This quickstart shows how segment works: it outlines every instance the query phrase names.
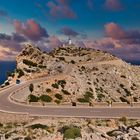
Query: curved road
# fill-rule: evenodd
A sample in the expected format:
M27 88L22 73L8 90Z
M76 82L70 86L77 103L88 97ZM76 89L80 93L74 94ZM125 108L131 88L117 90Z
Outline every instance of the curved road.
M45 81L51 78L55 78L57 76L49 76L51 77L42 78L29 81L22 83L19 85L15 85L4 90L0 91L0 111L18 113L29 113L30 116L45 116L64 117L76 117L95 118L119 118L123 116L125 116L129 118L133 118L140 119L140 108L134 107L116 108L104 107L100 108L90 107L64 107L60 106L56 107L52 106L53 107L41 107L29 106L15 103L10 101L9 99L9 95L14 92L27 86L31 83L35 83ZM66 71L65 75L67 73ZM59 76L61 76L60 74Z

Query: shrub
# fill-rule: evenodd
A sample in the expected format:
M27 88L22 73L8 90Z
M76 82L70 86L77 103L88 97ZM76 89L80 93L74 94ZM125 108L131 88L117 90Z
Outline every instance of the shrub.
M64 80L58 80L58 82L56 82L60 85L62 85L66 84L66 81Z
M59 85L56 83L51 85L53 86L51 87L58 89L59 89Z
M69 95L71 94L66 90L63 89L61 90L64 94Z
M75 64L75 61L73 60L70 61L72 62L70 63Z
M90 102L89 101L89 99L82 98L78 98L77 100L82 103Z
M127 123L127 119L124 115L123 117L118 120L122 122L126 125Z
M42 65L38 65L38 67L42 69L46 68L46 66Z
M88 91L87 91L84 96L86 99L93 98L93 93Z
M119 85L121 86L119 87L124 88L124 85L122 84Z
M23 59L23 63L29 66L37 67L37 63L35 63L29 60L25 59Z
M29 85L29 89L31 93L32 93L34 89L34 85L32 83Z
M71 128L66 129L64 133L64 138L69 139L75 139L79 137L81 137L81 130L80 129L75 127L71 127Z
M129 101L123 97L120 97L120 100L123 102L127 102L129 105Z
M40 98L41 101L46 102L51 102L52 100L52 98L50 96L46 95L41 95Z
M5 81L5 86L7 86L11 84L7 81L6 83Z
M38 102L39 101L39 97L36 96L32 94L31 94L28 96L29 102Z
M22 69L17 69L16 71L18 74L18 78L22 77L23 75L24 77L24 73Z
M47 88L46 91L47 92L51 92L51 89Z
M100 93L99 94L98 92L97 97L101 102L102 98L105 98L105 95L104 95Z
M55 94L55 97L60 100L64 99L63 98L62 95L58 94Z
M63 57L59 57L59 60L64 61L65 61L65 58Z
M121 75L122 78L126 78L126 76L125 75Z
M54 101L56 104L60 104L62 102L60 100L56 100Z
M34 124L30 126L28 126L32 129L37 129L41 128L42 129L46 129L44 130L48 129L48 126L40 124Z
M131 96L131 93L128 89L124 88L125 93L126 91L126 96Z

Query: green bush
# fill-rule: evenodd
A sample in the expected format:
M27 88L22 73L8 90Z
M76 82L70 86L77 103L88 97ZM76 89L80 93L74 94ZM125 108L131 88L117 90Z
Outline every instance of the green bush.
M22 77L23 75L24 77L24 73L22 69L17 69L16 71L18 74L18 78Z
M59 89L59 85L56 83L51 85L53 86L51 87L58 89Z
M41 124L34 124L28 127L32 129L37 129L41 128L42 129L46 129L44 130L48 129L48 126Z
M65 61L65 58L63 57L59 57L59 60L64 61Z
M71 128L66 129L64 133L64 140L65 138L68 139L75 139L79 137L81 137L81 130L79 128L75 127L71 127Z
M75 64L75 61L73 60L70 61L72 62L70 63Z
M60 104L62 102L60 100L56 100L54 101L56 104Z
M129 105L129 101L123 97L120 97L120 100L123 102L127 102Z
M35 63L29 60L25 59L23 59L23 63L29 66L37 67L37 63Z
M39 101L39 97L36 96L32 94L31 94L28 96L29 102L38 102Z
M31 93L32 93L34 89L34 85L32 83L29 85L29 89Z
M55 94L55 97L60 100L64 99L63 98L62 95L58 94Z
M40 98L41 101L46 102L51 102L52 100L52 98L50 96L46 95L41 95Z
M64 80L58 80L57 84L58 82L58 86L59 84L63 89L65 87L66 83L66 81Z
M46 91L47 92L51 92L51 89L47 88Z
M127 118L124 116L120 118L119 121L123 122L126 126L127 122Z
M82 98L78 98L77 100L82 103L90 102L89 101L89 99Z
M98 92L97 97L101 102L102 98L105 98L105 95L104 95L100 93L99 94Z
M69 95L71 94L66 90L63 89L61 90L64 94Z
M58 80L57 84L58 83L60 85L65 85L66 83L66 81L64 80Z
M93 98L93 93L88 91L87 91L84 96L85 98L86 99Z
M46 66L42 65L38 65L38 67L42 69L46 68Z

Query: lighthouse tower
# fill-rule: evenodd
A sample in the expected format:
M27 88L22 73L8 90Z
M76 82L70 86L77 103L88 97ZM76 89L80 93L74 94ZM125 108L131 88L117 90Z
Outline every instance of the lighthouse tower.
M68 45L72 45L72 41L69 37L68 41Z

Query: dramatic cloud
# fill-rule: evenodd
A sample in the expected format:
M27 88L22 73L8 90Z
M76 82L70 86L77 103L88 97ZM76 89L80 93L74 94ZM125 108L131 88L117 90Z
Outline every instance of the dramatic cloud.
M17 55L20 50L21 52L22 47L21 43L25 42L26 41L27 41L25 37L16 33L11 34L13 35L9 35L1 33L0 33L0 56L2 56L0 59L1 60L13 60L15 59L15 55Z
M72 0L57 0L53 1L49 1L47 4L48 8L49 6L50 11L49 12L51 16L58 18L68 18L72 19L77 17L75 12L74 12L70 6Z
M125 32L120 26L114 23L108 23L110 24L106 24L105 27L105 31L107 36L110 37L114 38L115 39L119 39L124 38L126 33Z
M47 37L49 36L46 30L44 29L46 28L40 27L42 26L35 21L36 20L30 19L29 21L28 19L26 23L22 23L21 21L17 20L14 21L14 27L16 31L16 33L22 34L23 35L27 37L31 40L38 40L42 38L43 37Z
M50 51L55 48L62 46L62 42L60 40L57 36L51 36L48 38L44 38L41 40L37 42L36 43L36 44L41 50L46 51Z
M110 23L105 25L105 29L106 37L104 37L104 38L91 41L85 41L84 43L86 47L88 47L98 49L105 51L106 51L117 56L126 60L136 60L140 61L140 31L130 30L126 30L121 27L118 25L114 23Z
M79 33L70 28L66 27L63 27L60 31L60 33L66 35L66 36L70 36L75 37L79 35Z
M105 5L107 9L112 10L121 10L122 9L122 5L120 1L121 0L106 0Z
M118 25L114 23L108 23L110 24L106 24L105 27L105 31L107 36L117 40L120 40L127 44L140 44L140 31L136 30L126 30L121 27Z

